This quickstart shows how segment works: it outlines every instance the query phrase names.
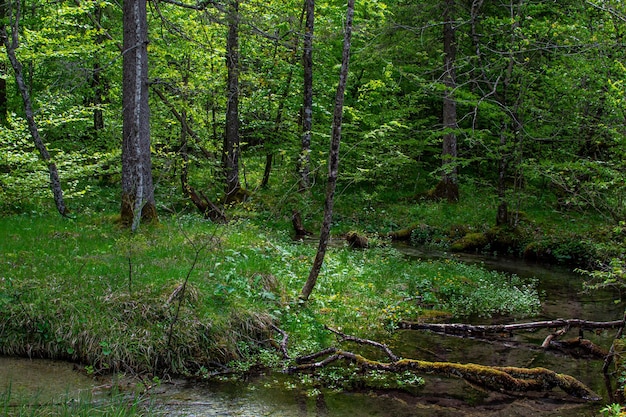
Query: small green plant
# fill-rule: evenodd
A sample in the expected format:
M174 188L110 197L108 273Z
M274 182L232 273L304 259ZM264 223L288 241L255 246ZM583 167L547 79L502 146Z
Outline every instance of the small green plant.
M622 417L626 416L626 412L620 404L615 403L607 405L600 410L601 415L605 417Z
M620 290L626 288L626 264L624 260L619 258L614 258L607 264L603 265L600 269L592 270L576 269L576 271L590 278L586 283L585 286L590 290L611 287Z

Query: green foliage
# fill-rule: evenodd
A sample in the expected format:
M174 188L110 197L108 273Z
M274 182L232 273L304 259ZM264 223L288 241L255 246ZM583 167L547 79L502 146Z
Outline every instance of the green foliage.
M237 359L241 369L276 364L276 357L252 340L265 340L272 332L269 325L276 323L290 334L290 353L295 355L329 346L332 338L323 325L342 327L346 332L365 337L385 334L385 324L402 318L411 319L435 309L446 310L458 315L533 314L539 301L531 287L517 278L493 273L477 266L467 266L453 262L418 262L405 260L391 248L374 248L367 251L354 251L344 247L330 248L315 294L305 307L295 302L315 254L315 246L292 242L288 236L273 236L264 228L247 220L225 226L213 225L191 216L143 230L140 235L129 237L112 225L94 222L94 217L81 217L73 221L21 215L8 217L0 221L0 229L6 239L0 243L0 251L6 255L0 265L1 344L3 354L19 354L25 346L49 356L72 359L90 366L94 374L127 367L153 371L156 363L159 369L174 373L197 374L212 361L226 362ZM197 258L198 243L207 245ZM401 310L384 310L388 306L402 306ZM49 242L44 246L37 244L43 236ZM184 281L187 290L180 291Z
M598 269L592 270L577 269L578 272L590 278L589 279L585 286L589 289L607 288L606 287L616 288L619 290L626 288L626 264L622 258L613 258L605 265Z
M137 417L158 415L158 411L152 408L145 398L139 395L129 398L126 394L114 393L109 401L103 402L84 395L79 398L68 398L49 404L41 403L37 397L30 399L16 399L12 397L11 386L4 392L0 392L0 411L3 416L8 417L88 417L96 415L104 417Z
M600 410L601 415L607 417L622 417L626 415L626 410L625 412L622 406L622 405L615 403L607 405Z

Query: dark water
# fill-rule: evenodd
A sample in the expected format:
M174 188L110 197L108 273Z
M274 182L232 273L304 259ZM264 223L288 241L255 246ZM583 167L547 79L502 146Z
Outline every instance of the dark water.
M164 383L153 391L151 397L155 414L173 416L269 416L302 417L324 416L341 417L469 416L596 416L603 403L587 403L568 396L557 389L549 393L526 396L516 396L486 392L459 380L425 376L426 383L415 396L400 392L323 393L311 396L285 387L289 381L285 375L268 375L247 381L199 384L182 381ZM393 350L405 357L436 361L469 362L490 365L526 367L544 367L576 377L608 401L608 395L601 372L601 360L575 359L557 352L545 351L538 348L549 331L541 330L533 333L521 333L509 338L487 342L414 331L398 331L392 343ZM618 320L623 316L624 304L614 302L617 295L608 291L582 292L582 277L564 269L498 258L466 256L461 261L482 263L485 267L537 279L542 299L542 315L536 319L576 318L598 321ZM41 401L102 392L103 384L72 370L72 365L48 361L0 358L0 393L11 383L12 397L38 396ZM615 329L594 334L588 332L583 335L605 349L610 348ZM428 259L450 255L424 252L410 247L399 247L409 257ZM578 336L577 330L571 332L565 338Z

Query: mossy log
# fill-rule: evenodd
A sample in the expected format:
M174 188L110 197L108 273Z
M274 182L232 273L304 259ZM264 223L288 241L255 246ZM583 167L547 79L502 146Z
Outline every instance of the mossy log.
M363 249L368 248L369 243L368 242L368 238L365 236L353 231L346 233L346 240L351 248L356 248Z
M393 240L410 240L411 238L412 232L419 226L415 224L403 229L397 231L391 232L389 232L384 236Z
M305 372L319 369L341 360L353 363L363 370L375 370L395 373L409 371L418 374L426 374L458 378L488 390L499 392L541 392L548 391L554 388L559 388L571 396L591 401L597 401L601 399L598 395L572 376L557 373L548 369L540 368L499 367L474 364L464 364L449 362L432 362L413 359L400 359L384 344L366 339L358 338L344 334L336 330L328 328L332 332L338 335L342 341L346 340L376 347L385 352L389 360L385 362L369 359L359 354L333 347L294 359L297 364L286 369L287 373Z

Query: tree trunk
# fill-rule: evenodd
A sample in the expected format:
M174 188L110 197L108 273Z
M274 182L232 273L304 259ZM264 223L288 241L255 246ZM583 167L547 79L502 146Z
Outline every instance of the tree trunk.
M318 249L314 262L307 280L302 290L300 298L307 301L313 290L320 272L324 259L330 234L334 196L338 174L339 157L344 99L348 73L354 8L354 0L348 0L341 68L339 82L337 90L333 121L331 142L328 163L329 169L325 202L323 224L321 229Z
M225 192L227 201L235 197L241 187L239 179L239 157L240 151L239 146L240 142L239 133L239 44L238 36L239 14L239 0L230 0L228 16L229 26L226 49L226 61L228 72L228 90L225 132L222 159L223 166L226 182Z
M132 231L136 231L141 221L156 221L157 217L151 168L150 137L148 95L147 17L146 0L124 0L123 12L124 41L123 50L123 127L122 158L122 186L121 219L122 224L130 226Z
M310 154L312 123L313 89L313 74L312 47L314 28L314 0L305 0L306 19L305 26L305 32L303 46L303 70L304 74L302 124L302 130L301 151L298 159L299 187L302 192L310 187Z
M5 76L8 76L5 63L0 63L0 75L2 75L0 78L0 125L6 127L8 126L8 119L7 117L8 113L8 109L7 88Z
M18 37L19 31L20 4L18 1L16 6L15 15L10 16L12 25L11 30L11 39L9 39L6 27L4 23L0 26L0 36L5 47L8 58L13 68L17 86L22 98L24 106L25 114L31 136L40 155L48 167L51 188L56 206L59 213L63 216L67 216L68 210L65 204L59 176L56 164L52 161L45 145L39 134L39 130L35 120L31 101L29 91L24 80L22 65L17 58L15 51L19 46L19 41ZM0 8L0 12L3 22L6 15L6 10L4 4Z
M106 93L106 86L102 79L102 75L103 69L100 63L100 58L96 55L94 59L92 82L93 95L93 121L94 137L97 137L98 133L104 128L104 121L102 107L104 97ZM102 12L102 8L99 4L95 6L94 18L99 26L101 22ZM99 45L102 44L105 39L104 35L100 34L96 36L95 42Z
M293 52L289 60L290 67L282 94L279 100L273 131L272 138L275 142L280 135L282 124L285 102L287 101L290 91L291 84L293 79L294 66L296 63L299 40L299 36L294 36ZM264 145L266 148L266 159L263 177L261 183L261 187L267 187L269 183L273 162L273 151L266 141ZM300 17L300 22L299 29L301 32L304 16L304 7L303 12ZM278 40L276 40L274 58L275 59L278 46Z
M444 132L442 154L442 175L438 189L441 194L440 197L447 199L448 202L458 202L459 198L457 156L457 139L454 131L457 127L457 121L456 102L454 96L454 92L456 85L455 63L457 46L456 43L454 22L455 12L455 0L445 0L443 18L444 22L443 29L444 63L444 69L443 80L445 87L443 101L443 126Z

